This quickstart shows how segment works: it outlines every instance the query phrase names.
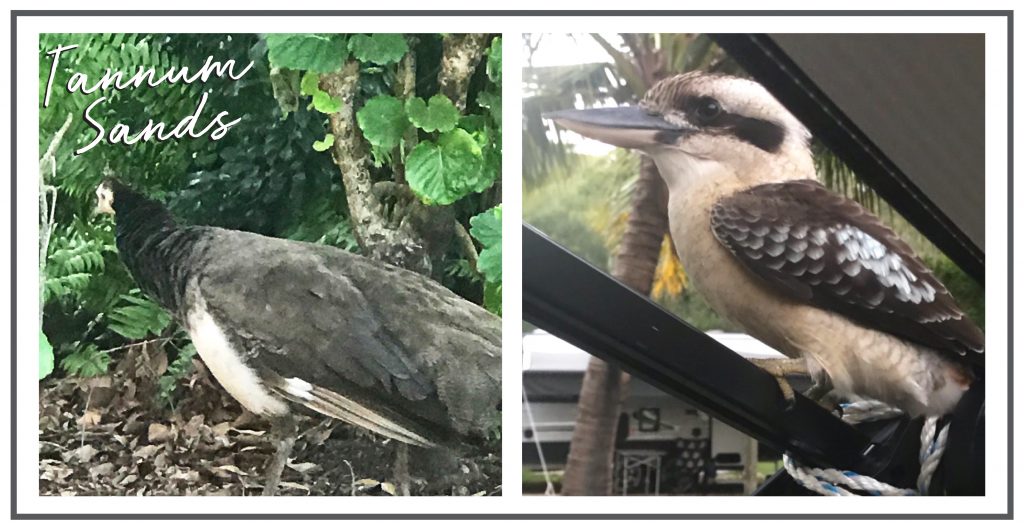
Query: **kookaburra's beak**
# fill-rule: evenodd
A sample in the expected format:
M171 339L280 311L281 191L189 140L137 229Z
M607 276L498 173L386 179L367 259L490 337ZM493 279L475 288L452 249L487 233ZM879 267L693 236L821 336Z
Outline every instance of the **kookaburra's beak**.
M623 148L641 149L660 144L673 143L678 137L694 131L691 127L671 123L658 114L635 107L623 107L557 111L545 114L544 117L553 120L559 125L586 137Z

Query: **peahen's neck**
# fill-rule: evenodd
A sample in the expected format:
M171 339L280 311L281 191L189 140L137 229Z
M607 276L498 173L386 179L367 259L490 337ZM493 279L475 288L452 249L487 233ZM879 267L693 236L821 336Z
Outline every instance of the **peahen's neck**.
M179 226L165 206L158 202L130 191L123 191L117 195L115 206L116 242L119 254L141 290L174 314L181 308L182 287L187 280L185 266L194 236Z

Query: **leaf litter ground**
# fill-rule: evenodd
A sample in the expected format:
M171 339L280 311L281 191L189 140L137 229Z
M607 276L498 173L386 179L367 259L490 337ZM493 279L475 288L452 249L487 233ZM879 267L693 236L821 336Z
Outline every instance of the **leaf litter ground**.
M167 370L167 357L157 345L144 345L130 349L108 375L93 378L53 377L40 383L39 454L39 492L43 495L260 495L266 461L274 454L268 422L245 411L214 380L198 358L193 361L195 370L178 386L174 409L157 403L159 377ZM393 491L396 444L353 427L321 417L300 415L298 440L282 479L281 495L386 495ZM411 448L409 492L414 495L500 495L500 456L496 451L468 458Z

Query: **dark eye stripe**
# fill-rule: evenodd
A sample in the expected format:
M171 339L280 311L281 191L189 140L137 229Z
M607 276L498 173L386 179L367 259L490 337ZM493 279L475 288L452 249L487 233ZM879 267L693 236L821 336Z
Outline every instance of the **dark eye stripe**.
M727 115L733 123L725 129L731 134L767 152L777 152L785 138L785 131L781 126L769 121L728 114Z
M697 108L703 98L692 96L685 96L679 103L679 108L683 109L692 122L702 126L708 133L730 135L767 152L777 152L785 138L785 128L771 121L748 117L724 111L712 120L708 121L701 120L697 114Z

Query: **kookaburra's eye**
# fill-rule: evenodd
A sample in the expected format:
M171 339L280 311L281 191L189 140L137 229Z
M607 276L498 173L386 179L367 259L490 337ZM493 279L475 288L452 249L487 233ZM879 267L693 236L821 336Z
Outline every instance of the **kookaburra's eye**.
M717 100L711 97L703 97L698 100L695 110L696 116L702 123L707 123L712 121L719 116L722 112L721 106Z

